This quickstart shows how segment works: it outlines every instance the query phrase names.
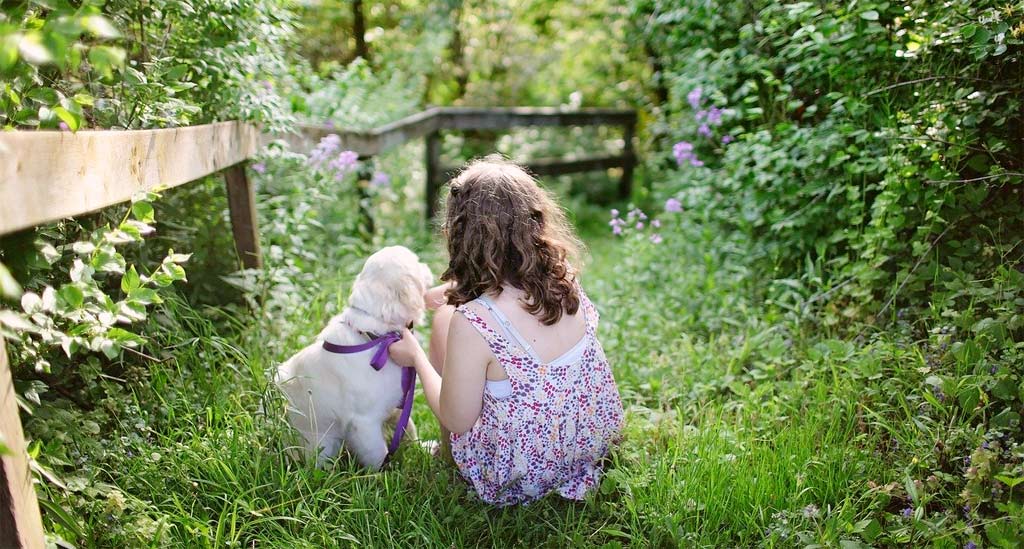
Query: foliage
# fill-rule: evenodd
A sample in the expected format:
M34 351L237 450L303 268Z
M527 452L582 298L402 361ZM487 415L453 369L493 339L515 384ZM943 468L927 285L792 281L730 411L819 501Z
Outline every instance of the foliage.
M62 0L54 2L8 2L0 16L0 75L4 80L0 103L0 124L6 127L64 128L74 131L83 128L146 128L197 124L215 120L238 119L259 121L274 129L286 128L289 118L284 102L274 91L272 81L286 74L285 40L291 33L290 15L277 0L209 1L193 2L159 1L143 3L119 0L73 3Z

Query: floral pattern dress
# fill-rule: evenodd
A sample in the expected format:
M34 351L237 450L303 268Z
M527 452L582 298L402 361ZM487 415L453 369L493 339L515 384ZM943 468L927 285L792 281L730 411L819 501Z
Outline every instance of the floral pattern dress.
M586 321L585 334L576 346L554 361L544 363L496 306L485 295L458 308L486 341L495 357L508 375L511 391L492 391L492 380L487 383L480 417L468 432L451 435L452 455L461 473L485 502L501 506L531 502L553 491L569 499L582 499L588 491L599 483L602 471L601 461L619 437L623 422L623 409L615 381L597 336L598 312L580 288L581 307ZM477 312L490 311L491 321L487 321Z

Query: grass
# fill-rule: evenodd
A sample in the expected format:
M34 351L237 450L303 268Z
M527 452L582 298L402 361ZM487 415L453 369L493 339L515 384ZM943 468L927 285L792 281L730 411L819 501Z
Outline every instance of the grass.
M890 405L890 377L914 383L906 371L920 364L912 348L876 343L857 345L805 327L760 302L758 276L744 265L742 244L690 223L678 222L661 245L613 239L591 228L585 235L592 254L583 282L602 313L600 334L617 377L628 415L625 441L614 453L601 489L583 504L550 497L529 506L496 510L477 501L452 468L408 444L385 472L368 473L344 458L323 471L288 458L291 436L283 417L283 401L268 383L270 370L311 338L342 302L358 264L321 267L322 272L337 272L326 286L311 292L291 287L288 305L244 319L220 308L193 308L181 301L170 301L156 321L172 360L152 364L147 383L132 385L134 401L124 410L103 454L93 451L80 481L66 491L48 485L43 500L51 530L84 546L290 547L393 546L557 547L572 546L792 546L855 543L872 513L907 505L898 497L887 499L866 484L902 481L907 472L893 468L890 440L933 436L912 424L915 402ZM437 426L420 396L413 415L424 437L437 438ZM71 509L90 486L108 491L89 507Z

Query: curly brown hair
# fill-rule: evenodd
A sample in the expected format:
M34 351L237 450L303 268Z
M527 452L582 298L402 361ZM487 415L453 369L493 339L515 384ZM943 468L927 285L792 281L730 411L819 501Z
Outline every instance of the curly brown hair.
M486 293L500 294L504 283L523 290L526 295L522 303L525 309L546 325L553 325L566 313L573 315L579 310L580 300L576 280L582 245L552 195L538 185L537 181L519 166L500 158L490 157L470 163L451 183L442 231L447 239L449 266L440 279L455 282L445 293L449 305L462 305Z

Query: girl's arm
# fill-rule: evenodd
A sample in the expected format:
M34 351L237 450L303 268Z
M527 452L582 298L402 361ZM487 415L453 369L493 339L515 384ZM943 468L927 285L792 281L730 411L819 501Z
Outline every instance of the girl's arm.
M486 370L491 354L486 342L475 331L463 315L455 314L452 319L448 339L448 351L443 370L445 374L443 380L430 363L428 357L411 332L405 329L403 339L390 347L390 355L393 361L402 366L413 366L422 380L424 395L429 406L444 427L453 433L463 433L472 428L480 414L486 377Z

